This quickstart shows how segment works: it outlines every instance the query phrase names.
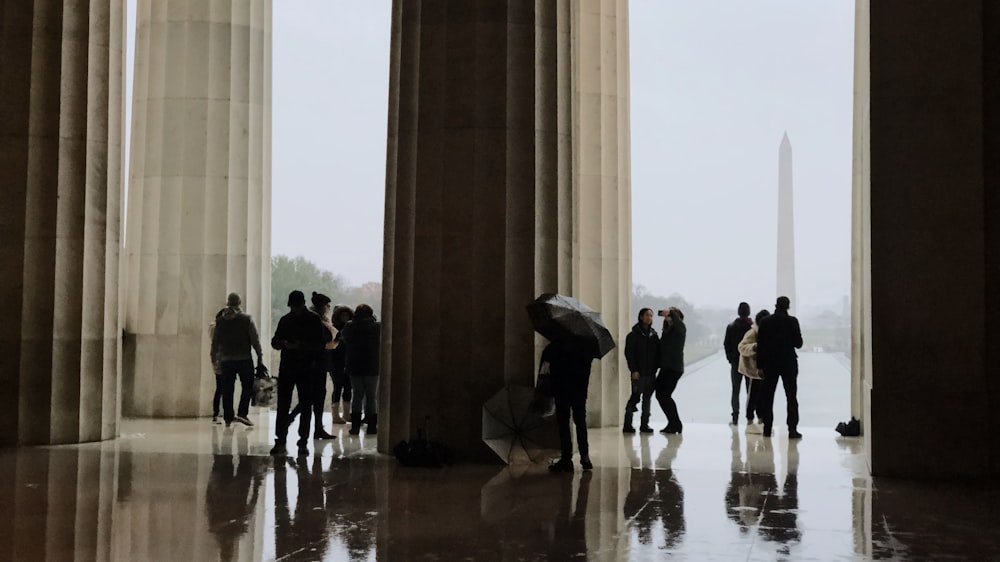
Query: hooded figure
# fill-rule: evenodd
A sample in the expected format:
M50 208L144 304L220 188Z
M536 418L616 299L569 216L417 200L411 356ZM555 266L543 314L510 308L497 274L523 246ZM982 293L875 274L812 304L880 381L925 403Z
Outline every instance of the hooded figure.
M262 364L262 350L257 329L251 317L240 309L241 299L237 293L230 293L227 298L227 306L217 314L213 331L210 354L213 362L217 362L220 370L220 378L223 385L221 390L225 422L228 427L234 420L249 426L253 425L248 416L253 383L254 367L250 351L256 352L258 364ZM233 405L236 378L241 381L241 394L238 409L234 414Z

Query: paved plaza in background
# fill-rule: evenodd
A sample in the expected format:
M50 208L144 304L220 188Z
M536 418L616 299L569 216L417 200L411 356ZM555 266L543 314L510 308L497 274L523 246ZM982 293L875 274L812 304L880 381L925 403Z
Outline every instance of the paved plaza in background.
M798 396L801 427L812 427L835 428L838 422L850 420L850 379L849 360L841 353L815 353L801 352L799 356ZM730 415L730 367L722 351L688 366L674 393L681 418L686 423L728 423ZM775 428L785 428L786 401L783 389L779 383L774 402ZM658 430L665 422L665 417L654 399L652 409L652 423ZM745 389L741 394L740 424L745 423Z

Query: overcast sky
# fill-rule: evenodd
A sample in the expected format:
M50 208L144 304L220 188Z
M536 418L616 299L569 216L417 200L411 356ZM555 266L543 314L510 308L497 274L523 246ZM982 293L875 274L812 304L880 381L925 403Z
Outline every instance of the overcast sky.
M849 293L853 28L854 0L634 0L630 1L633 231L633 280L660 294L679 293L697 305L727 305L746 299L756 307L772 304L775 295L778 146L785 130L791 139L794 159L798 306L833 304ZM381 280L390 0L280 0L273 7L273 254L301 255L357 284Z

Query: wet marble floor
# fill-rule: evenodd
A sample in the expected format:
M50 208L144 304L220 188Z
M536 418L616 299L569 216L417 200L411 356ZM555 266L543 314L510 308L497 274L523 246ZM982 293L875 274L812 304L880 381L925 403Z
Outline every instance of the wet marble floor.
M255 428L224 428L203 420L125 420L120 439L93 445L0 449L0 560L521 560L790 560L941 559L1000 560L1000 493L992 487L876 479L868 477L860 439L840 439L832 430L804 428L805 439L789 442L782 431L769 440L723 425L686 423L684 436L623 436L615 427L591 431L594 471L554 475L538 464L514 466L463 465L442 469L405 468L374 450L374 438L348 436L345 426L335 426L339 439L315 443L313 454L303 459L273 459L267 455L273 414L258 413Z

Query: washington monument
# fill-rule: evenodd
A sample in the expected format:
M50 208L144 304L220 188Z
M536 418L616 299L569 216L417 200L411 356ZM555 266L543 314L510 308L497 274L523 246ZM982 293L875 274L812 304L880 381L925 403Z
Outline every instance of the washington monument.
M786 296L790 299L792 307L790 312L794 310L797 303L796 294L795 269L793 187L792 164L792 148L786 131L781 141L779 151L778 223L777 240L777 275L776 280L777 296Z

